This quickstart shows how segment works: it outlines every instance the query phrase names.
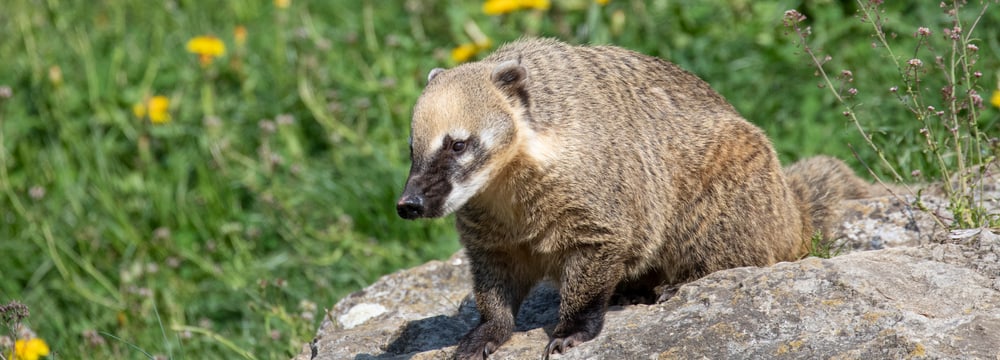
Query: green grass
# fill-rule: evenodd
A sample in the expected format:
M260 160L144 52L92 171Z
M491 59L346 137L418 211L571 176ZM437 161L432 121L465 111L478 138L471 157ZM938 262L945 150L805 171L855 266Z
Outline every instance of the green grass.
M449 255L459 247L449 221L406 222L395 217L394 202L406 177L409 111L430 68L451 66L450 48L471 41L464 29L470 20L497 44L526 35L553 36L575 43L612 43L669 59L705 78L750 119L770 133L784 162L821 153L844 158L861 170L846 144L852 144L868 164L878 163L826 90L817 88L818 78L780 22L784 11L796 7L808 15L815 34L810 42L833 56L830 67L853 69L869 128L903 174L920 169L927 178L938 173L925 156L917 128L887 90L898 77L890 61L872 49L867 27L855 19L851 1L612 1L604 8L583 0L554 0L552 10L493 17L482 15L479 1L294 1L289 9L275 9L272 2L17 0L5 4L0 19L0 86L10 86L13 97L0 100L0 302L16 299L31 307L30 325L61 358L144 358L143 352L175 358L288 358L311 338L325 311L339 298L391 271ZM890 4L887 15L902 49L915 43L911 35L919 25L939 30L947 25L937 6ZM1000 66L1000 11L991 11L978 29L982 94L994 92ZM187 39L208 33L220 37L227 45L226 55L206 67L184 50ZM171 122L157 126L134 116L132 106L155 94L169 97ZM998 111L985 109L982 128L996 136ZM83 334L91 329L107 334L104 344L92 344ZM247 28L247 44L238 47L233 32L238 25Z
M826 239L821 232L816 232L809 240L808 252L804 257L816 257L824 259L828 259L840 255L843 251L844 247L844 243L837 244L837 241L830 239Z

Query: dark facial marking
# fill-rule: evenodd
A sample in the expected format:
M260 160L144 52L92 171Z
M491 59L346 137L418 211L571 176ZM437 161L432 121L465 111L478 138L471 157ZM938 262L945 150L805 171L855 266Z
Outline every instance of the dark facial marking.
M411 153L412 164L410 174L403 196L420 196L426 209L423 217L440 217L445 200L453 188L453 184L466 181L471 174L485 163L486 159L485 151L478 147L478 137L472 136L466 139L456 140L447 135L443 140L443 146L429 157L421 157ZM457 159L461 156L472 156L473 160L465 166L459 164ZM464 155L470 150L474 154Z

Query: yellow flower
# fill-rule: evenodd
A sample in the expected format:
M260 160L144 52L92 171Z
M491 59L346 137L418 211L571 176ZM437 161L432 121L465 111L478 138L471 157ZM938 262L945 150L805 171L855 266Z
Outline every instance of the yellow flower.
M151 122L155 124L164 124L171 121L171 117L169 113L169 98L162 96L154 96L143 102L135 104L132 110L136 117L141 118L148 116Z
M523 9L549 10L551 4L550 0L488 0L483 5L483 12L488 15L500 15Z
M246 41L247 33L245 26L239 25L234 30L234 40L237 46L237 47L241 47L245 45Z
M551 4L550 0L521 0L521 6L524 8L531 8L539 10L547 10L550 8Z
M198 36L188 41L186 45L187 52L197 54L202 65L206 66L210 64L214 58L220 57L225 54L225 44L219 39L213 36Z
M519 9L520 7L520 0L487 0L483 5L483 12L488 15L499 15L509 13Z
M994 107L1000 108L1000 89L998 89L992 94L990 102Z
M149 117L153 123L160 124L169 122L171 119L169 112L169 99L164 96L154 96L148 101Z
M470 43L466 43L454 48L451 52L451 57L454 62L459 63L465 62L467 61L479 52L479 48L476 44Z
M605 5L610 1L608 0L595 0L596 3L600 5Z
M482 37L475 42L462 44L452 49L451 54L452 60L456 63L461 63L467 61L480 52L491 47L492 45L492 40L487 37Z
M42 356L48 356L50 352L48 345L41 339L37 338L32 338L34 339L26 340L20 339L15 342L15 346L13 359L24 360L37 360Z
M274 0L274 4L277 8L282 9L288 8L290 6L291 0Z

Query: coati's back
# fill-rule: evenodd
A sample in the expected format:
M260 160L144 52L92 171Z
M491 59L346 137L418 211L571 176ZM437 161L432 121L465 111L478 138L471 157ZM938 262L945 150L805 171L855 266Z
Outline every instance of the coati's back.
M544 131L554 127L556 131L597 136L614 140L615 135L631 138L649 137L657 133L675 136L694 130L705 129L720 121L743 121L739 114L704 81L671 63L614 46L573 46L550 39L535 39L516 42L502 47L481 62L497 64L507 61L516 61L531 70L524 95L526 101L530 102L531 124Z

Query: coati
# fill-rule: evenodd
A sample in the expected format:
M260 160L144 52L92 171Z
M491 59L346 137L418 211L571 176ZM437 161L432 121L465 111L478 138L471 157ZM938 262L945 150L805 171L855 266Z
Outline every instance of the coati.
M455 212L460 241L469 257L480 323L458 342L456 358L485 358L510 338L519 306L533 285L546 278L560 282L559 321L544 352L557 354L595 337L601 331L608 302L616 292L653 296L654 287L689 282L717 270L743 266L764 266L805 256L810 238L817 232L826 233L840 199L862 197L869 186L840 161L825 156L806 160L783 172L770 140L702 80L666 61L613 46L573 46L551 39L524 39L504 46L481 61L430 71L426 87L413 108L410 139L412 167L397 206L398 215L406 219L441 217Z

